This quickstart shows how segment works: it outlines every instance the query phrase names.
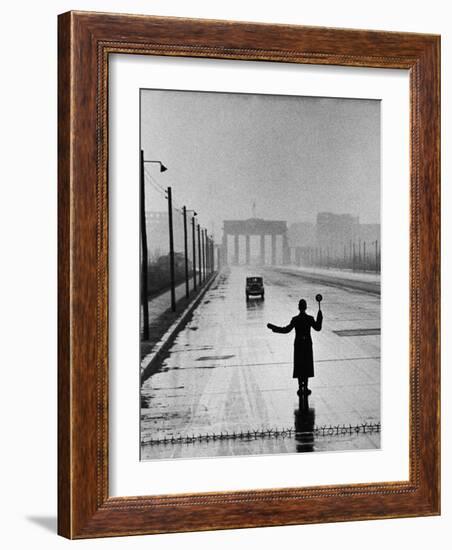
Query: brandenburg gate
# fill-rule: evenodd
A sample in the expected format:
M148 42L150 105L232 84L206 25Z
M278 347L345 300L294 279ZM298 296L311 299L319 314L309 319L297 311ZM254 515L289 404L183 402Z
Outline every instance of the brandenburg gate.
M266 251L265 239L266 235L271 236L271 265L276 265L277 261L277 245L276 240L278 235L282 236L282 263L285 264L289 263L289 250L287 232L287 223L283 221L266 220L257 218L252 218L245 220L225 220L223 223L223 255L224 263L228 263L228 235L234 236L233 260L233 264L239 265L239 236L245 236L245 264L251 264L250 243L250 236L260 236L260 264L265 265Z

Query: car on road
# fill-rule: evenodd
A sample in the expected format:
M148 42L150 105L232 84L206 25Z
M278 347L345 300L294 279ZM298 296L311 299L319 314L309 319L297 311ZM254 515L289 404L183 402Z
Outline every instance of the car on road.
M251 296L259 296L263 301L265 292L263 278L260 276L248 276L246 279L246 300L248 301Z

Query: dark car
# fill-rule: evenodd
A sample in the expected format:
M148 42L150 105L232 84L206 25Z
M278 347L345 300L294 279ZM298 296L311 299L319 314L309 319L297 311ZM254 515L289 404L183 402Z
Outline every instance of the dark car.
M246 299L249 300L250 296L260 296L264 300L264 292L265 294L264 287L263 278L259 276L252 276L246 278Z

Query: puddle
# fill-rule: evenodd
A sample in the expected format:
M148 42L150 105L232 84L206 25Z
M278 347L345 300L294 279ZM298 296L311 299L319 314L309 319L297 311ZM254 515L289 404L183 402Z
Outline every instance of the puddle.
M334 332L337 336L344 337L362 336L373 335L380 335L380 328L371 328L367 329L356 329L338 330L331 331Z
M219 355L215 356L203 356L196 359L196 361L208 361L223 360L232 358L236 355Z

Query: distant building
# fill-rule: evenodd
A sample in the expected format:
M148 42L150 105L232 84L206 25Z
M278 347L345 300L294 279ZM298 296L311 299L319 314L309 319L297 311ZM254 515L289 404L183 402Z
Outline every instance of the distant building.
M346 269L379 271L380 267L380 224L359 224L359 217L348 214L338 214L327 212L318 213L316 223L300 222L290 224L288 228L288 234L290 262L298 265L342 268Z

